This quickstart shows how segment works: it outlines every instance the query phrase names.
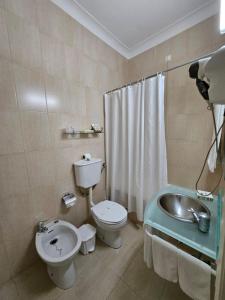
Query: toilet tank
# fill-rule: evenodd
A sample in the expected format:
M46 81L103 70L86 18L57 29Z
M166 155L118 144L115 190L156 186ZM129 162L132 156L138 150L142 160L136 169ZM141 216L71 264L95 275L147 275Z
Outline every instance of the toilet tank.
M88 161L86 160L80 160L74 163L74 165L76 181L77 186L84 187L82 188L87 188L91 187L100 182L101 175L102 161L101 159L96 159L92 158L92 159Z

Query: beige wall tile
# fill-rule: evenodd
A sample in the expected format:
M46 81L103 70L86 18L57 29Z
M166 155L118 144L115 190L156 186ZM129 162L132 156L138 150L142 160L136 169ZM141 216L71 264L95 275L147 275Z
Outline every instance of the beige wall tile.
M90 59L86 56L82 56L81 59L81 64L80 68L81 76L81 82L82 82L84 86L92 87L93 88L97 88L98 81L97 68L97 63Z
M186 31L179 34L171 39L171 46L170 50L171 60L168 64L169 64L169 67L175 66L176 65L181 64L190 59L188 56L188 36L187 31Z
M21 115L23 132L26 152L27 151L31 151L36 150L46 149L50 147L50 133L48 117L47 113L37 112L29 111L31 112L22 112Z
M75 138L69 135L65 135L64 132L65 128L71 127L78 128L77 126L80 126L78 121L74 123L75 119L70 114L50 113L49 112L50 131L52 144L56 147L71 147L73 143L74 139Z
M87 30L83 28L83 48L84 54L94 60L98 60L99 56L98 48L97 37Z
M0 183L1 197L7 197L19 194L24 194L27 192L28 188L28 181L26 165L25 159L25 155L23 154L15 154L13 155L8 155L0 156Z
M83 32L84 28L80 23L76 22L73 23L74 27L73 44L73 46L77 48L77 49L81 49L83 52L83 43L84 37Z
M23 270L24 270L31 265L37 260L37 253L35 247L34 232L35 234L34 229L30 227L25 231L22 232L22 234L18 235L12 240L7 241L6 244L6 248L8 255L10 258L10 267L12 271L12 276Z
M26 67L31 68L41 68L41 61L40 40L38 28L26 22L19 17L11 13L7 12L6 17L7 15L7 26L8 28L10 45L12 53L12 57L13 61Z
M110 71L108 67L107 67L103 64L98 64L97 75L98 83L97 87L98 89L102 94L116 87L115 82L114 83L112 74Z
M142 54L135 57L130 61L128 61L128 66L131 62L132 67L135 71L135 69L138 71L136 71L138 75L132 80L138 80L138 79L155 73L158 71L157 66L158 68L157 62L155 58L155 49L153 48L147 51ZM133 72L132 69L129 73L130 74L134 73Z
M81 67L82 69L81 59L82 55L81 54L81 50L75 47L71 47L67 46L65 48L65 56L66 66L65 64L66 71L66 75L68 80L75 82L80 82L81 80Z
M205 112L201 115L196 114L194 115L189 115L188 118L187 128L186 135L186 140L187 140L198 143L201 140L205 140L209 142L211 142L212 137L213 133L213 125L212 116L208 113L206 109L205 108Z
M176 86L178 87L169 86L170 79L168 75L167 79L168 85L167 83L166 92L166 113L171 116L173 116L177 114L184 114L189 112L190 110L190 105L194 105L192 99L188 99L188 88L184 86ZM199 102L202 104L202 100L197 102ZM191 111L195 110L191 107ZM203 105L200 107L202 108L204 106ZM187 112L186 110L187 107Z
M168 140L167 143L167 150L168 164L185 168L188 167L200 167L203 163L206 152L206 149L204 148L205 144L202 140L198 141L198 143L194 142L190 142L186 140Z
M211 52L213 47L213 37L215 33L214 31L213 33L212 19L210 18L200 23L188 30L187 29L188 49L188 55L193 57L194 58L198 57Z
M171 41L169 40L162 43L154 48L155 54L155 56L154 57L157 63L158 72L159 71L161 71L167 69L167 65L166 58L167 55L171 54Z
M30 187L33 188L51 186L55 184L55 173L54 158L52 154L52 151L48 150L50 151L38 151L30 152L26 154L26 157L28 172Z
M199 174L200 170L200 167L196 168L191 167L187 166L176 166L168 164L168 179L169 183L181 186L188 188L195 189L195 183Z
M211 112L207 111L207 102L203 100L196 87L195 82L192 82L192 84L189 84L185 90L185 105L184 107L185 113L190 114L197 114L201 115L202 113L210 115L210 113Z
M58 149L55 151L55 155L56 175L56 180L57 182L62 181L71 181L73 185L74 181L74 171L73 164L75 161L74 157L75 155L75 149L71 147L72 148L68 148Z
M121 60L121 56L119 55L118 54L115 50L108 46L107 47L107 51L108 59L109 57L111 58L107 60L103 62L103 60L102 59L103 64L107 66L111 71L117 71L119 69L119 65ZM101 61L101 57L99 57L100 62Z
M5 58L10 58L10 52L9 41L7 29L6 22L6 15L4 10L2 9L0 9L0 56L7 57Z
M66 70L65 66L66 62L65 55L65 48L63 44L59 42L55 39L45 34L41 34L41 42L43 66L44 70L50 75L55 76L61 78L65 78L66 74Z
M219 179L220 178L222 173L221 172L221 168L219 165L218 167L213 174L207 169L209 168L205 168L203 175L198 186L201 190L204 190L213 191L218 183ZM201 170L198 169L198 171L197 175L199 176L199 174ZM224 182L223 180L222 178L222 182ZM208 148L208 145L207 146Z
M23 152L24 150L23 140L22 133L21 129L20 116L18 112L0 112L0 141L1 139L0 148L0 154L5 154Z
M47 110L46 103L44 82L41 71L30 70L26 68L24 68L18 65L14 65L14 69L16 88L19 105L20 109L22 110L45 111Z
M71 110L70 100L69 96L68 87L68 83L66 80L51 76L46 75L45 77L46 91L46 95L48 111L51 112L60 112L69 113Z
M4 243L13 243L17 237L21 235L21 233L27 230L27 228L31 228L34 223L33 219L33 215L32 206L27 194L16 194L18 195L13 195L9 197L2 197L0 205L0 222L2 230L3 237ZM26 212L26 214L23 213Z
M74 30L75 24L74 20L61 9L50 1L37 1L37 12L40 31L49 35L62 42L72 46L73 44Z
M37 24L37 12L36 1L34 0L16 0L18 1L10 0L4 0L5 2L5 8L15 14L23 18L32 23Z
M86 103L87 117L89 124L96 123L103 125L103 97L97 90L90 88L86 88L85 92L86 98Z
M82 135L77 135L73 136L64 134L65 127L66 128L71 127L71 126L77 130L81 130L87 127L86 117L85 119L77 115L61 113L56 114L54 113L50 113L49 116L50 123L51 137L53 144L57 147L70 147L73 145L75 146L80 143L78 142L83 140L84 144L87 137L88 136ZM88 129L90 126L90 124L88 124Z
M32 214L33 225L37 225L40 220L45 220L58 217L57 216L57 210L59 203L57 203L56 193L56 189L55 185L52 185L48 186L43 186L35 188L31 188L29 191L28 195L28 199L32 207L31 216Z
M169 88L185 87L188 84L186 83L190 83L191 86L193 82L194 81L189 78L189 74L188 72L189 66L184 66L171 71L166 74L166 75L168 79L167 81L168 87Z
M11 63L10 63L6 60L2 58L0 58L0 70L1 68L0 77L0 108L1 112L6 111L16 111L18 107L17 104L16 94L13 73L13 69Z
M68 94L70 101L70 112L77 116L84 118L86 117L87 111L86 107L87 107L85 99L85 88L80 84L75 84L72 82L68 82Z
M188 116L183 114L178 114L174 115L169 115L167 119L166 126L166 133L167 139L172 139L185 140L186 138L188 126Z

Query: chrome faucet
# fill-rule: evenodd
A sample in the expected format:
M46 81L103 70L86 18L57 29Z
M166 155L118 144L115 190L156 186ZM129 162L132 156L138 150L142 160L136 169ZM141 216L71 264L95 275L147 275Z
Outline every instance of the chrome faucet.
M198 224L200 220L199 217L198 213L192 208L188 209L188 211L190 211L193 215L194 219Z
M194 219L198 224L198 226L199 230L205 233L207 233L209 231L210 223L210 215L206 214L208 213L202 212L197 212L192 208L188 209L188 211L190 211L193 215Z
M45 232L49 229L48 228L46 225L47 220L41 220L40 222L39 220L38 227L38 232L41 233Z

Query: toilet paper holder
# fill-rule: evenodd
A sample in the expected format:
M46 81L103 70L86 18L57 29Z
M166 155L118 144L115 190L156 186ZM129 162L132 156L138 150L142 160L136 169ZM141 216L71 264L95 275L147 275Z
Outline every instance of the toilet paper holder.
M62 198L62 200L64 204L67 208L71 207L76 203L77 199L73 193L65 193Z

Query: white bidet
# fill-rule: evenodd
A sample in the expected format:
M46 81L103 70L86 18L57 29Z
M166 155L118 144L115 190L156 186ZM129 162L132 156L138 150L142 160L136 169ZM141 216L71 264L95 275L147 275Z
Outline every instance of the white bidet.
M61 289L67 289L73 286L75 282L76 278L76 272L73 260L74 260L74 257L79 250L81 245L81 238L78 229L70 223L60 220L56 220L48 223L44 225L40 226L39 230L36 234L36 249L38 253L42 260L46 262L47 266L48 273L53 282Z

